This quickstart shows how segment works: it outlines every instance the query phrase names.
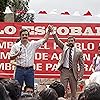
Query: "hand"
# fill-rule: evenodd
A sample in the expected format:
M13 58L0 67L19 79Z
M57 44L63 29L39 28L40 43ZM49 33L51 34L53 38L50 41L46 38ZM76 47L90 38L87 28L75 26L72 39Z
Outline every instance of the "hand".
M21 51L19 51L14 55L16 56L20 56L21 55Z
M53 25L48 25L47 30L48 28L48 32L53 32Z

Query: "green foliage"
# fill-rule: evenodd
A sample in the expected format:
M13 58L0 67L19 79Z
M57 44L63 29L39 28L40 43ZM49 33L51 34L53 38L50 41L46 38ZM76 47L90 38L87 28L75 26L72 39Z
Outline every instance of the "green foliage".
M4 13L3 13L5 10L7 5L7 1L9 0L0 0L0 22L4 21Z
M8 4L11 10L14 14L14 20L15 22L19 22L23 21L23 19L25 15L25 13L23 13L16 15L16 11L22 11L27 12L28 10L28 1L20 0L8 0Z
M6 8L7 4L7 1L9 0L0 0L0 12L4 12Z
M0 22L5 20L4 19L5 14L3 13L8 5L9 7L14 14L14 21L16 21L20 22L24 20L26 19L24 17L26 16L25 13L24 13L17 15L16 16L16 11L19 10L19 11L23 11L27 12L29 7L28 6L28 1L30 0L23 1L25 0L0 0Z

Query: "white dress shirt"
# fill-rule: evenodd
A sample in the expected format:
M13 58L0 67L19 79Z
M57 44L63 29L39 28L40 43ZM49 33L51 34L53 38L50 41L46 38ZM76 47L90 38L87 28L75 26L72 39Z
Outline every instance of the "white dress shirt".
M26 48L21 42L20 40L19 42L14 44L11 49L10 54L10 56L14 56L17 52L21 52L21 55L16 57L15 61L16 59L16 65L17 65L25 67L33 66L34 62L34 60L35 50L44 43L45 40L43 39L41 39L37 41L32 40L32 41L27 43Z
M96 71L100 71L100 56L96 56L98 57L94 57L93 60L93 65L95 62L95 58L96 60L95 72Z
M69 49L68 49L65 55L63 66L64 67L69 68ZM74 51L74 46L71 51L72 59L73 61Z

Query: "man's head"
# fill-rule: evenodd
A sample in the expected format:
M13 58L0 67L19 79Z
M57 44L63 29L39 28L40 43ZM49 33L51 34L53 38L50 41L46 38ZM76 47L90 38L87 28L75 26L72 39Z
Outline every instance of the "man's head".
M23 41L27 41L29 36L29 34L28 30L24 29L23 28L20 32L20 39Z
M10 80L10 79L6 80L2 80L2 84L4 85L6 89L9 93L9 95L11 99L12 100L18 100L19 96L20 98L21 91L21 87L18 81L13 79Z
M31 86L25 86L24 88L24 92L29 94L33 94L34 90L33 92L33 87Z
M42 100L58 100L58 96L56 92L53 88L46 88L42 90L39 94L39 96L40 96Z
M69 36L67 40L68 46L73 47L75 43L75 37L71 36Z
M9 93L6 89L4 85L0 82L0 100L11 100L9 96Z
M50 84L49 88L53 88L57 93L59 98L60 97L64 97L65 93L64 85L60 82L56 81L54 82L51 84Z
M84 91L85 99L86 100L100 100L100 85L96 83L92 83L90 84L86 87Z

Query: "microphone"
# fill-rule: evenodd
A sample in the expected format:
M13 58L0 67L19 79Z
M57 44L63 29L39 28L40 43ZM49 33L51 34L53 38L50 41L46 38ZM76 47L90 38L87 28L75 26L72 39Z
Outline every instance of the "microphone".
M20 45L20 52L22 49L22 42Z

